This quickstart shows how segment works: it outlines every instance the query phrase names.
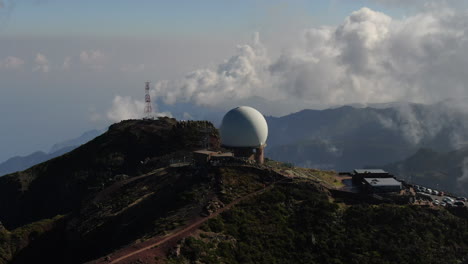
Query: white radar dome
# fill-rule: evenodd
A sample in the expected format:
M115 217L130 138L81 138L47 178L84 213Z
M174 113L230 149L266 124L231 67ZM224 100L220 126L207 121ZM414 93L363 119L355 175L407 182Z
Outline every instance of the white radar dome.
M229 111L224 117L221 124L220 130L222 145L229 147L259 147L265 144L268 136L268 128L266 120L262 114L254 108L246 106L240 106Z

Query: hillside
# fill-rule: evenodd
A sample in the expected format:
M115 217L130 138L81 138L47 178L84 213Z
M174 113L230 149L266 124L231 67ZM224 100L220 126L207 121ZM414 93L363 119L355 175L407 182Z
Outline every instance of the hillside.
M373 206L365 204L343 208L329 201L330 197L320 191L313 185L295 182L291 184L280 184L273 189L209 221L193 236L182 240L177 249L169 259L168 263L341 263L466 263L468 254L468 244L467 221L452 215L446 211L405 206L385 205Z
M0 176L1 176L18 171L21 171L30 168L30 167L51 159L62 155L72 150L85 143L102 134L102 131L95 130L91 130L84 133L79 137L62 142L54 144L48 152L38 151L25 156L16 156L8 159L0 164Z
M179 122L167 117L157 120L130 120L112 125L106 133L65 155L23 171L0 178L0 219L5 227L0 226L0 263L276 263L441 263L463 263L468 261L468 211L463 208L453 211L392 203L383 203L361 197L349 198L336 196L334 191L342 186L335 172L293 167L288 164L268 160L264 166L237 164L218 166L206 166L178 162L191 159L191 150L199 148L204 138L202 131L208 128L211 134L216 135L218 131L208 122Z
M14 228L30 222L70 212L78 207L86 196L91 195L115 181L115 176L122 175L135 176L161 166L166 166L171 158L183 156L184 152L199 146L203 136L199 130L204 122L178 123L175 119L163 118L158 120L131 120L112 125L107 132L88 143L64 155L33 167L27 170L0 177L0 219L7 228Z
M384 166L383 168L410 182L413 182L433 188L452 192L461 195L468 196L468 180L467 176L468 170L468 164L466 159L468 156L468 147L457 150L448 152L438 152L431 149L421 149L407 159Z
M85 143L86 143L100 135L105 131L101 130L98 130L94 129L85 132L78 137L70 139L60 142L54 144L50 149L48 153L52 153L64 148L71 147L75 147L75 148Z
M401 104L382 108L372 107L360 108L349 106L345 106L333 109L317 110L305 110L281 117L267 117L270 132L266 152L270 158L285 162L292 162L298 166L346 171L370 165L386 164L402 160L414 154L418 149L423 147L445 152L457 149L468 141L465 125L468 120L468 115L453 108L448 104L440 104L431 105L409 104Z
M30 167L51 159L62 155L76 148L76 146L68 146L70 147L65 147L58 150L50 153L46 153L41 151L38 151L26 156L19 156L13 157L7 160L0 164L0 176L2 176L13 172L20 171L24 170Z

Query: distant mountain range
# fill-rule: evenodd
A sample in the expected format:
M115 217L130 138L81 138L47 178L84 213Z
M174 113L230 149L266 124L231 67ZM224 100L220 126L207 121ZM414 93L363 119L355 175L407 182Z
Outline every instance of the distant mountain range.
M468 194L468 147L457 150L448 152L438 152L431 149L421 149L407 159L384 166L384 169L410 182L436 189L448 191L467 196Z
M346 106L323 110L306 110L280 117L266 117L269 127L269 134L266 151L266 157L279 161L292 163L297 166L340 171L349 171L355 168L366 167L385 167L400 177L430 185L442 184L441 180L451 179L446 182L448 190L465 193L454 187L458 184L455 180L463 174L461 162L465 156L463 150L468 147L468 115L465 111L457 109L457 103L447 101L439 104L428 105L401 103L372 105L372 107ZM39 152L23 157L14 157L0 164L0 175L22 170L70 151L102 133L102 131L92 130L77 138L54 145L48 153ZM431 158L426 150L417 152L422 148L431 149L438 155L455 156L451 159L445 157L446 165L440 159L436 167L427 166L413 173L412 166L415 157ZM443 176L436 177L440 172L444 171ZM412 164L404 167L400 164Z
M444 152L461 148L466 145L468 137L468 115L462 111L458 111L445 104L428 105L412 104L400 104L385 108L362 108L347 106L333 109L319 110L305 110L282 117L267 117L269 128L268 146L266 150L266 156L275 160L293 163L298 166L345 171L366 166L392 163L404 159L412 155L419 149L425 147Z
M2 176L13 172L20 171L24 170L35 165L51 159L62 155L74 149L98 136L104 132L99 130L91 130L84 133L79 137L55 144L52 146L49 152L37 151L29 155L25 156L16 156L9 159L1 163L0 164L0 176Z
M70 147L77 147L88 142L98 136L105 132L104 130L98 130L94 129L83 133L81 136L68 140L58 143L54 144L49 151L49 153L52 153L65 148Z
M127 120L110 126L108 131L68 153L25 170L0 177L0 264L21 263L103 263L172 263L429 263L465 263L468 259L468 208L430 208L406 203L413 198L412 194L399 196L394 199L380 199L364 194L348 193L334 189L341 186L333 173L312 169L303 169L276 162L268 162L266 167L232 160L213 166L206 166L201 163L191 165L172 162L193 156L193 151L201 148L207 132L218 137L218 132L211 123L202 121L180 122L170 118L160 118L156 120Z
M467 144L468 134L468 118L467 111L461 110L452 101L433 105L405 104L382 105L374 107L365 107L346 106L333 109L319 110L305 110L282 117L267 117L269 128L268 146L266 150L266 157L276 160L293 163L297 166L342 171L349 171L359 167L376 168L383 168L408 181L468 196L468 148Z

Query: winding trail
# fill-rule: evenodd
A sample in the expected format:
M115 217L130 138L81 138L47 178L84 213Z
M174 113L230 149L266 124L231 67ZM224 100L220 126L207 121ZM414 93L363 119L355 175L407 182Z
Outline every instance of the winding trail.
M265 187L235 200L212 214L206 217L201 218L180 230L174 233L164 237L154 237L146 241L136 245L122 249L112 254L112 260L108 257L101 258L97 260L89 262L87 263L99 264L103 263L111 264L118 263L130 258L150 249L163 245L171 241L177 241L183 238L189 236L193 232L199 228L202 224L209 220L230 209L237 204L252 197L271 189L275 184L284 180L284 178L280 180L272 183ZM130 248L132 250L129 252Z

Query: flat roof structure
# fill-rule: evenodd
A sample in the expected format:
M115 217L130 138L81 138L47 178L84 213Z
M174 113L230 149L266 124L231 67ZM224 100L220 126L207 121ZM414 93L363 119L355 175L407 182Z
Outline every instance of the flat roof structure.
M224 152L222 153L218 153L211 155L214 157L232 157L234 156L232 152Z
M233 156L233 153L231 152L223 152L207 150L195 150L197 151L193 151L193 153L198 154L213 156L221 157L232 156Z
M373 187L396 186L401 186L401 182L393 178L364 178L364 180L365 182Z
M203 150L196 150L198 151L193 151L194 153L208 155L218 154L218 152L217 151Z
M391 175L387 172L381 169L354 169L353 173L351 174L353 179L353 182L358 183L362 183L364 178L392 178L392 175Z
M368 173L373 174L385 174L389 173L381 169L356 169L355 168L354 173L360 174L364 174Z
M227 152L213 151L205 149L201 149L203 150L199 150L193 151L193 155L194 161L198 164L208 164L211 160L215 158L218 159L223 159L235 156L232 152Z
M365 191L372 193L382 193L395 192L399 192L402 188L402 183L399 181L392 177L390 178L363 178L363 186Z

